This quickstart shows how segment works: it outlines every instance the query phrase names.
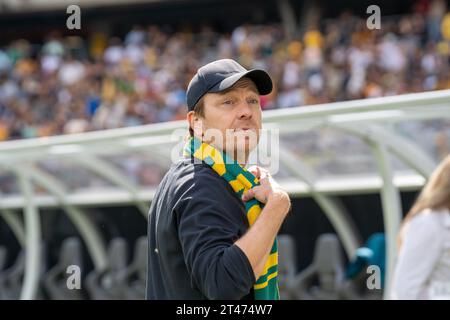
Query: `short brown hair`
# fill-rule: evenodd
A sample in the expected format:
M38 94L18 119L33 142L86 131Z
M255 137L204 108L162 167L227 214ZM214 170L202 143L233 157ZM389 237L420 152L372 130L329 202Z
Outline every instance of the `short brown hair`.
M199 101L198 101L194 107L193 111L198 115L201 117L204 117L204 97L201 97ZM189 132L191 137L195 136L194 135L194 132L192 127L190 125L189 127Z

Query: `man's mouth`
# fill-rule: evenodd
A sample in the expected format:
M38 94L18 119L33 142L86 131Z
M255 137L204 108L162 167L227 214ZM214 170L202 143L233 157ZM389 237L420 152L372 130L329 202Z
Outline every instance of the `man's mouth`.
M252 137L256 138L257 132L255 128L249 127L244 127L240 128L236 128L233 130L234 132L235 137L239 138L243 138L247 140L248 140Z
M241 128L235 128L234 131L237 132L242 131L246 132L247 131L252 130L252 128L248 127L245 127Z

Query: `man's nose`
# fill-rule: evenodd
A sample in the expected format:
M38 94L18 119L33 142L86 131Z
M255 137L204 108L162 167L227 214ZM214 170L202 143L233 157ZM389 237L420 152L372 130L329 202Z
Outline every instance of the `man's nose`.
M238 109L238 118L241 119L247 119L252 117L252 113L253 111L250 104L247 102L245 101L241 103Z

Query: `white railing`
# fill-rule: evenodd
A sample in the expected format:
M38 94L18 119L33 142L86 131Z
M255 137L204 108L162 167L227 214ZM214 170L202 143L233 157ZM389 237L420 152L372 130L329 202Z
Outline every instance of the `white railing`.
M265 128L280 130L280 173L275 175L282 185L293 195L308 195L316 201L332 223L344 246L347 254L350 258L361 244L359 233L342 203L333 195L377 192L381 194L385 231L387 238L387 255L386 292L388 292L396 250L395 238L402 216L400 190L416 190L420 188L439 160L429 149L434 147L430 141L421 144L420 137L430 133L450 134L450 90L430 92L267 111L263 114ZM13 141L0 143L0 175L9 175L17 181L17 191L0 193L0 213L20 242L26 249L26 271L21 298L27 299L34 298L37 290L40 260L39 251L41 234L38 216L40 207L61 207L78 229L86 244L97 269L102 269L106 262L105 248L100 234L83 208L105 204L135 204L145 216L157 183L141 184L136 182L136 177L127 173L109 160L119 155L124 163L130 157L151 161L163 172L171 162L171 150L177 143L173 138L173 131L186 129L186 121L177 121L143 126L44 138ZM70 181L64 181L56 169L62 164L66 172L79 167L107 182L109 186L70 188ZM334 145L350 139L358 151L348 154L327 155ZM323 169L335 165L345 169L343 173L329 172ZM311 140L313 157L308 155L309 150L301 145L307 139ZM24 226L16 215L24 211ZM34 188L37 184L45 193L37 193ZM318 147L324 140L328 140L328 147ZM438 129L428 124L439 123ZM317 135L316 140L307 137L311 135ZM358 172L358 165L365 168ZM410 134L405 133L411 125ZM351 169L357 172L344 172Z

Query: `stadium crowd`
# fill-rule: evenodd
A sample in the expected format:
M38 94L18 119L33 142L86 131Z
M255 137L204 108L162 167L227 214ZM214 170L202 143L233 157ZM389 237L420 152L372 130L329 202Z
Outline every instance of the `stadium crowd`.
M217 58L234 58L248 68L263 68L269 71L275 81L275 90L261 101L263 109L280 108L450 88L450 12L445 1L435 0L428 7L417 5L412 14L381 19L382 27L378 30L368 30L365 19L346 12L337 18L310 25L299 36L289 39L284 33L281 25L241 25L229 33L218 33L206 24L200 31L179 30L175 31L153 25L145 27L136 26L122 39L98 33L87 39L76 37L61 37L57 32L50 34L44 43L36 45L20 39L0 49L0 141L14 139L48 136L177 120L185 117L185 89L189 80L199 66Z

